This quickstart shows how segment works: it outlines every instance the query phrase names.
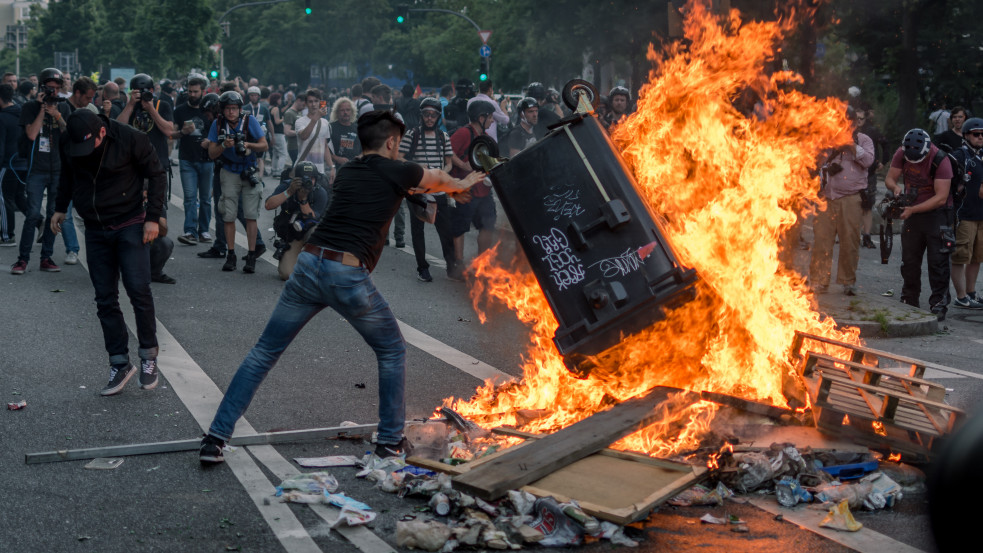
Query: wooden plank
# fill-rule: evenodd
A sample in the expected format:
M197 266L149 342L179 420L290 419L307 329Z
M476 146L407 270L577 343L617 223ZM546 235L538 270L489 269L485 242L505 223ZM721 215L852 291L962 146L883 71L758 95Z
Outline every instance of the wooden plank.
M25 463L29 464L88 459L100 457L113 457L198 450L201 443L201 437L187 440L100 447L25 454ZM231 446L265 445L283 443L291 443L323 439L345 435L354 436L370 433L376 429L376 424L273 432L234 436L230 441Z
M815 365L825 367L833 367L833 363L840 364L851 369L858 370L870 375L875 375L881 377L889 377L900 382L909 382L921 386L926 386L930 388L945 388L934 382L913 376L908 376L889 369L881 368L841 359L815 352L809 352L807 355L811 358L815 358L817 362ZM872 385L877 385L877 382L865 382ZM834 368L841 369L841 367Z
M879 360L883 358L893 360L903 364L911 365L910 376L920 378L924 375L924 371L928 368L939 371L974 378L979 378L979 374L913 358L867 347L855 345L829 338L800 331L796 331L796 337L802 336L802 338L840 347L874 357Z
M794 417L796 411L785 408L778 407L771 405L747 400L737 397L709 391L703 391L699 394L705 400L739 409L751 413L762 415L775 420L784 420Z
M546 476L605 447L615 441L664 418L667 410L678 405L688 405L700 400L699 395L674 388L656 387L642 395L637 396L587 418L520 449L512 450L507 454L454 478L453 487L489 500L497 499L511 489L516 489Z

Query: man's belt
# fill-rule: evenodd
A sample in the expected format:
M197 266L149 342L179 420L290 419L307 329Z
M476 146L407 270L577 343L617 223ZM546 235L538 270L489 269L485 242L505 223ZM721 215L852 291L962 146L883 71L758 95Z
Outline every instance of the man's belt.
M303 251L310 253L316 256L320 259L326 259L338 262L344 265L354 267L363 267L361 261L354 255L348 252L340 252L311 244L304 244Z

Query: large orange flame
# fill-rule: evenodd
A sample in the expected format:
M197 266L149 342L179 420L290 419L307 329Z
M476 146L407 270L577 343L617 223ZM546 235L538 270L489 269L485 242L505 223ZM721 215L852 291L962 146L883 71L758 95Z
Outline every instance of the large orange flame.
M789 22L742 22L736 9L722 19L709 13L701 3L689 3L684 26L687 45L673 44L660 53L650 46L648 56L655 65L648 84L640 91L637 111L613 131L613 137L637 179L639 191L654 212L665 215L665 229L684 265L696 268L701 278L696 299L668 313L666 319L607 352L604 366L582 381L568 373L551 340L557 324L535 278L530 271L498 266L492 251L473 262L475 306L484 321L483 307L491 300L503 302L531 327L530 343L523 359L523 380L500 388L487 384L469 401L447 399L444 403L485 426L516 424L528 431L555 431L659 384L699 391L708 390L784 406L783 384L795 370L786 358L796 329L857 344L857 330L838 331L833 321L818 314L802 277L783 263L783 256L799 244L783 244L801 214L811 208L818 189L815 163L822 149L851 141L843 105L837 100L818 100L794 89L799 79L790 72L764 73ZM717 408L703 401L617 443L615 447L666 455L696 446ZM516 417L518 410L538 410L539 418ZM757 99L757 116L747 112Z

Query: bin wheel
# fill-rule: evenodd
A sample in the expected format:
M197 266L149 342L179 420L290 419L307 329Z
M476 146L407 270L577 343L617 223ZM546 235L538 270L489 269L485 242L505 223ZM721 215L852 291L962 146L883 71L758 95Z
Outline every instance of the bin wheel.
M595 86L590 82L580 79L574 79L566 83L561 93L562 98L566 106L570 109L575 111L578 106L579 94L586 94L588 102L595 108L598 106L600 96Z
M482 135L473 139L469 147L468 154L468 159L473 169L484 168L479 157L482 154L493 159L497 158L499 154L498 145L490 136Z

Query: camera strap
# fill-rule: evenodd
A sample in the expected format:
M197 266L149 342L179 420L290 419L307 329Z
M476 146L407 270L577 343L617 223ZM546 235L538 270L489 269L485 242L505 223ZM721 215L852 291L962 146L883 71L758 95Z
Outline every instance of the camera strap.
M319 133L322 120L318 119L316 126L312 134L308 143L305 147L301 155L297 159L297 163L305 161L314 144L317 140Z

